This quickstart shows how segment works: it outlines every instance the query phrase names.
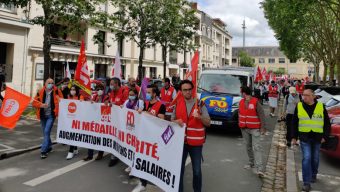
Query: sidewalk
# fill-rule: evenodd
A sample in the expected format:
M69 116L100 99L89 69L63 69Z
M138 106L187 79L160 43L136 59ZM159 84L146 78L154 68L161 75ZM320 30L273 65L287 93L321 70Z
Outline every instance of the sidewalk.
M6 129L0 126L0 160L6 158L16 155L21 154L28 151L39 149L43 138L40 122L37 120L31 119L24 117L22 117L17 124L16 128L12 130ZM56 137L57 123L55 122L51 132L51 136L52 142L55 141Z

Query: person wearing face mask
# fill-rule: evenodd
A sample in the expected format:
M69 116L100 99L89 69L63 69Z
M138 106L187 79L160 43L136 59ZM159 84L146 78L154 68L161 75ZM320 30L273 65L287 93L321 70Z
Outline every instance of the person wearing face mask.
M114 78L111 79L110 84L110 90L111 90L108 94L109 100L105 103L108 104L108 103L112 105L122 106L128 98L128 96L129 92L127 87L121 85L121 82L119 78L114 77ZM113 155L111 155L111 158L109 162L108 166L111 167L115 165L119 162L119 159Z
M62 85L61 86L61 90L64 98L67 98L70 92L69 83L70 83L70 79L66 77L63 81Z
M268 95L269 99L270 112L270 116L273 117L275 117L275 110L277 107L278 97L279 89L277 85L276 86L275 81L271 81L271 84L270 84L268 89L269 91Z
M37 94L34 99L35 100L32 104L37 110L36 109L37 118L40 119L41 124L44 138L43 137L43 142L41 146L41 158L43 159L47 158L48 153L52 150L52 144L50 136L51 130L53 126L53 124L58 114L60 97L61 98L63 98L62 92L55 86L54 87L54 83L53 79L49 78L45 81L45 85Z
M134 77L130 77L128 80L128 87L130 91L132 89L130 88L135 88L139 94L140 91L140 87L136 84L136 81Z
M108 100L108 96L104 94L104 85L100 83L101 84L97 84L96 88L96 92L97 92L93 97L91 103L95 102L96 103L103 103L107 101ZM93 149L88 149L88 152L87 157L86 157L82 160L87 161L88 161L93 159L94 151ZM103 157L104 152L102 151L98 151L98 154L95 160L101 160Z
M291 122L292 122L294 112L297 105L300 101L300 97L298 93L297 92L295 87L289 87L289 94L287 95L286 96L284 100L284 109L282 110L286 113L283 116L285 115L285 119L287 131L286 135L287 147L291 147L291 140L292 126Z
M171 102L174 100L177 94L175 89L170 83L170 79L166 77L164 82L165 82L164 86L161 90L161 94L160 95L161 101L165 104L166 108L166 117L164 117L168 120L172 119L171 118L172 112L173 114L173 109L171 108L170 107Z
M163 105L161 101L159 101L157 96L159 91L157 86L152 84L147 87L147 91L145 104L144 111L149 114L157 117L163 119L165 119L165 115L166 109L164 103ZM140 183L134 188L132 192L138 192L143 191L146 189L147 181L143 179L140 179Z
M67 98L73 100L77 100L84 101L84 97L79 93L79 88L77 86L73 85L70 88L70 92ZM77 146L70 146L69 151L66 158L68 160L73 159L71 158L75 157L73 156L78 154L78 151Z
M263 154L262 146L260 142L260 136L265 134L266 131L265 126L265 117L263 109L260 103L257 98L251 96L251 89L246 86L241 87L241 93L243 97L239 105L239 126L241 130L242 135L246 144L247 153L249 158L249 163L244 166L245 169L250 169L256 166L257 170L258 177L264 177L264 167L262 161L262 152Z

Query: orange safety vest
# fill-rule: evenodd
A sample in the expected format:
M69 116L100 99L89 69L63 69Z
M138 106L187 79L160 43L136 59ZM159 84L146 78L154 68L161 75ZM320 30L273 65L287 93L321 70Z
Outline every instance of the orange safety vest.
M44 86L37 94L34 99L35 100L32 104L36 109L36 115L39 120L40 118L40 113L41 109L40 107L43 102L44 104L44 100L45 88ZM59 99L63 98L62 92L56 87L54 87L52 93L53 95L54 109L52 109L54 113L55 118L56 117L58 116L59 106ZM57 95L59 98L58 100Z
M276 85L273 87L271 84L269 87L269 92L268 97L276 97L277 99L278 95L278 86Z
M73 100L77 100L84 101L84 97L82 95L76 96L74 96L68 95L68 99Z
M123 105L128 98L128 88L124 86L123 86L119 88L120 89L116 91L118 92L112 91L109 93L110 101L112 104L120 106Z
M171 113L173 112L173 108L169 108L171 103L173 99L172 96L174 92L174 87L170 86L168 90L164 89L166 88L164 86L161 90L161 93L160 98L161 96L161 101L163 101L166 107L166 112Z
M245 101L244 97L240 102L239 107L239 126L240 128L244 128L259 129L261 126L261 122L257 114L256 109L258 100L259 99L252 97L246 109L245 102Z
M160 109L162 105L163 104L159 101L158 101L154 104L153 105L149 110L149 106L150 102L148 101L147 101L145 102L147 111L151 113L152 115L157 116L158 116Z
M179 101L177 101L176 108L176 119L182 119L182 121L187 125L186 130L185 143L191 146L202 146L205 142L206 135L205 128L201 120L197 119L198 118L193 117L194 107L192 108L189 116L187 115L187 111L186 104L184 99L179 99Z

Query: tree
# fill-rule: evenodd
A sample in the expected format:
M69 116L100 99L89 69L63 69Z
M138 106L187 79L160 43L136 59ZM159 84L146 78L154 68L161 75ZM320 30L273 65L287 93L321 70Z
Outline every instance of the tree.
M322 60L325 70L323 79L325 83L328 70L329 68L330 79L334 78L335 71L334 69L337 65L338 69L340 65L340 39L339 15L340 5L338 1L330 0L315 0L311 1L289 0L278 1L274 0L266 0L262 2L262 7L264 10L265 16L268 20L269 24L274 31L275 35L279 42L280 48L290 59L295 60L302 58L306 61L313 63L315 68L315 75L317 82L319 75L319 65ZM338 74L338 81L340 78L340 74Z
M168 51L182 51L186 52L192 50L193 48L190 43L195 32L194 30L197 20L195 16L195 10L190 9L190 4L185 0L160 0L161 7L159 11L159 15L160 19L156 29L152 35L155 40L155 42L160 44L162 48L163 68L163 77L166 78L166 69L167 63L166 59L167 57Z
M249 56L246 52L242 51L240 51L239 54L240 61L240 65L244 67L254 67L254 63L253 58Z
M141 80L142 78L142 71L144 55L144 50L149 47L155 43L153 36L154 31L157 29L157 24L159 24L161 19L158 15L161 5L158 1L152 0L110 0L110 2L113 6L117 8L117 11L107 16L106 21L102 24L105 28L116 34L117 39L127 37L136 43L139 48L139 56L138 75L138 79Z
M43 51L44 59L44 81L51 76L51 60L50 56L51 44L51 27L56 23L62 24L64 26L68 26L63 29L62 33L66 33L79 32L84 33L86 29L82 26L86 26L91 23L91 19L96 13L96 8L98 4L106 1L104 0L93 0L89 1L75 0L35 0L36 4L42 7L44 15L37 16L33 18L27 18L27 22L36 25L41 25L44 29ZM29 17L29 14L31 7L31 0L2 0L3 3L8 4L12 4L18 7L22 7Z

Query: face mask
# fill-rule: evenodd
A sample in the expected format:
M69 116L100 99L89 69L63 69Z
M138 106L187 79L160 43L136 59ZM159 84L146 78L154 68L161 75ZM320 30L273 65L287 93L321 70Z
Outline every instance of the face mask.
M146 99L147 101L151 101L152 99L152 98L151 94L147 93L146 95Z
M110 89L113 90L115 90L115 87L111 85L110 84Z
M71 90L70 93L72 96L76 95L76 91L75 90Z
M129 96L129 100L135 100L136 98L136 96Z
M47 87L47 89L51 90L53 88L53 84L48 84Z
M103 90L99 90L98 93L99 96L103 95Z

